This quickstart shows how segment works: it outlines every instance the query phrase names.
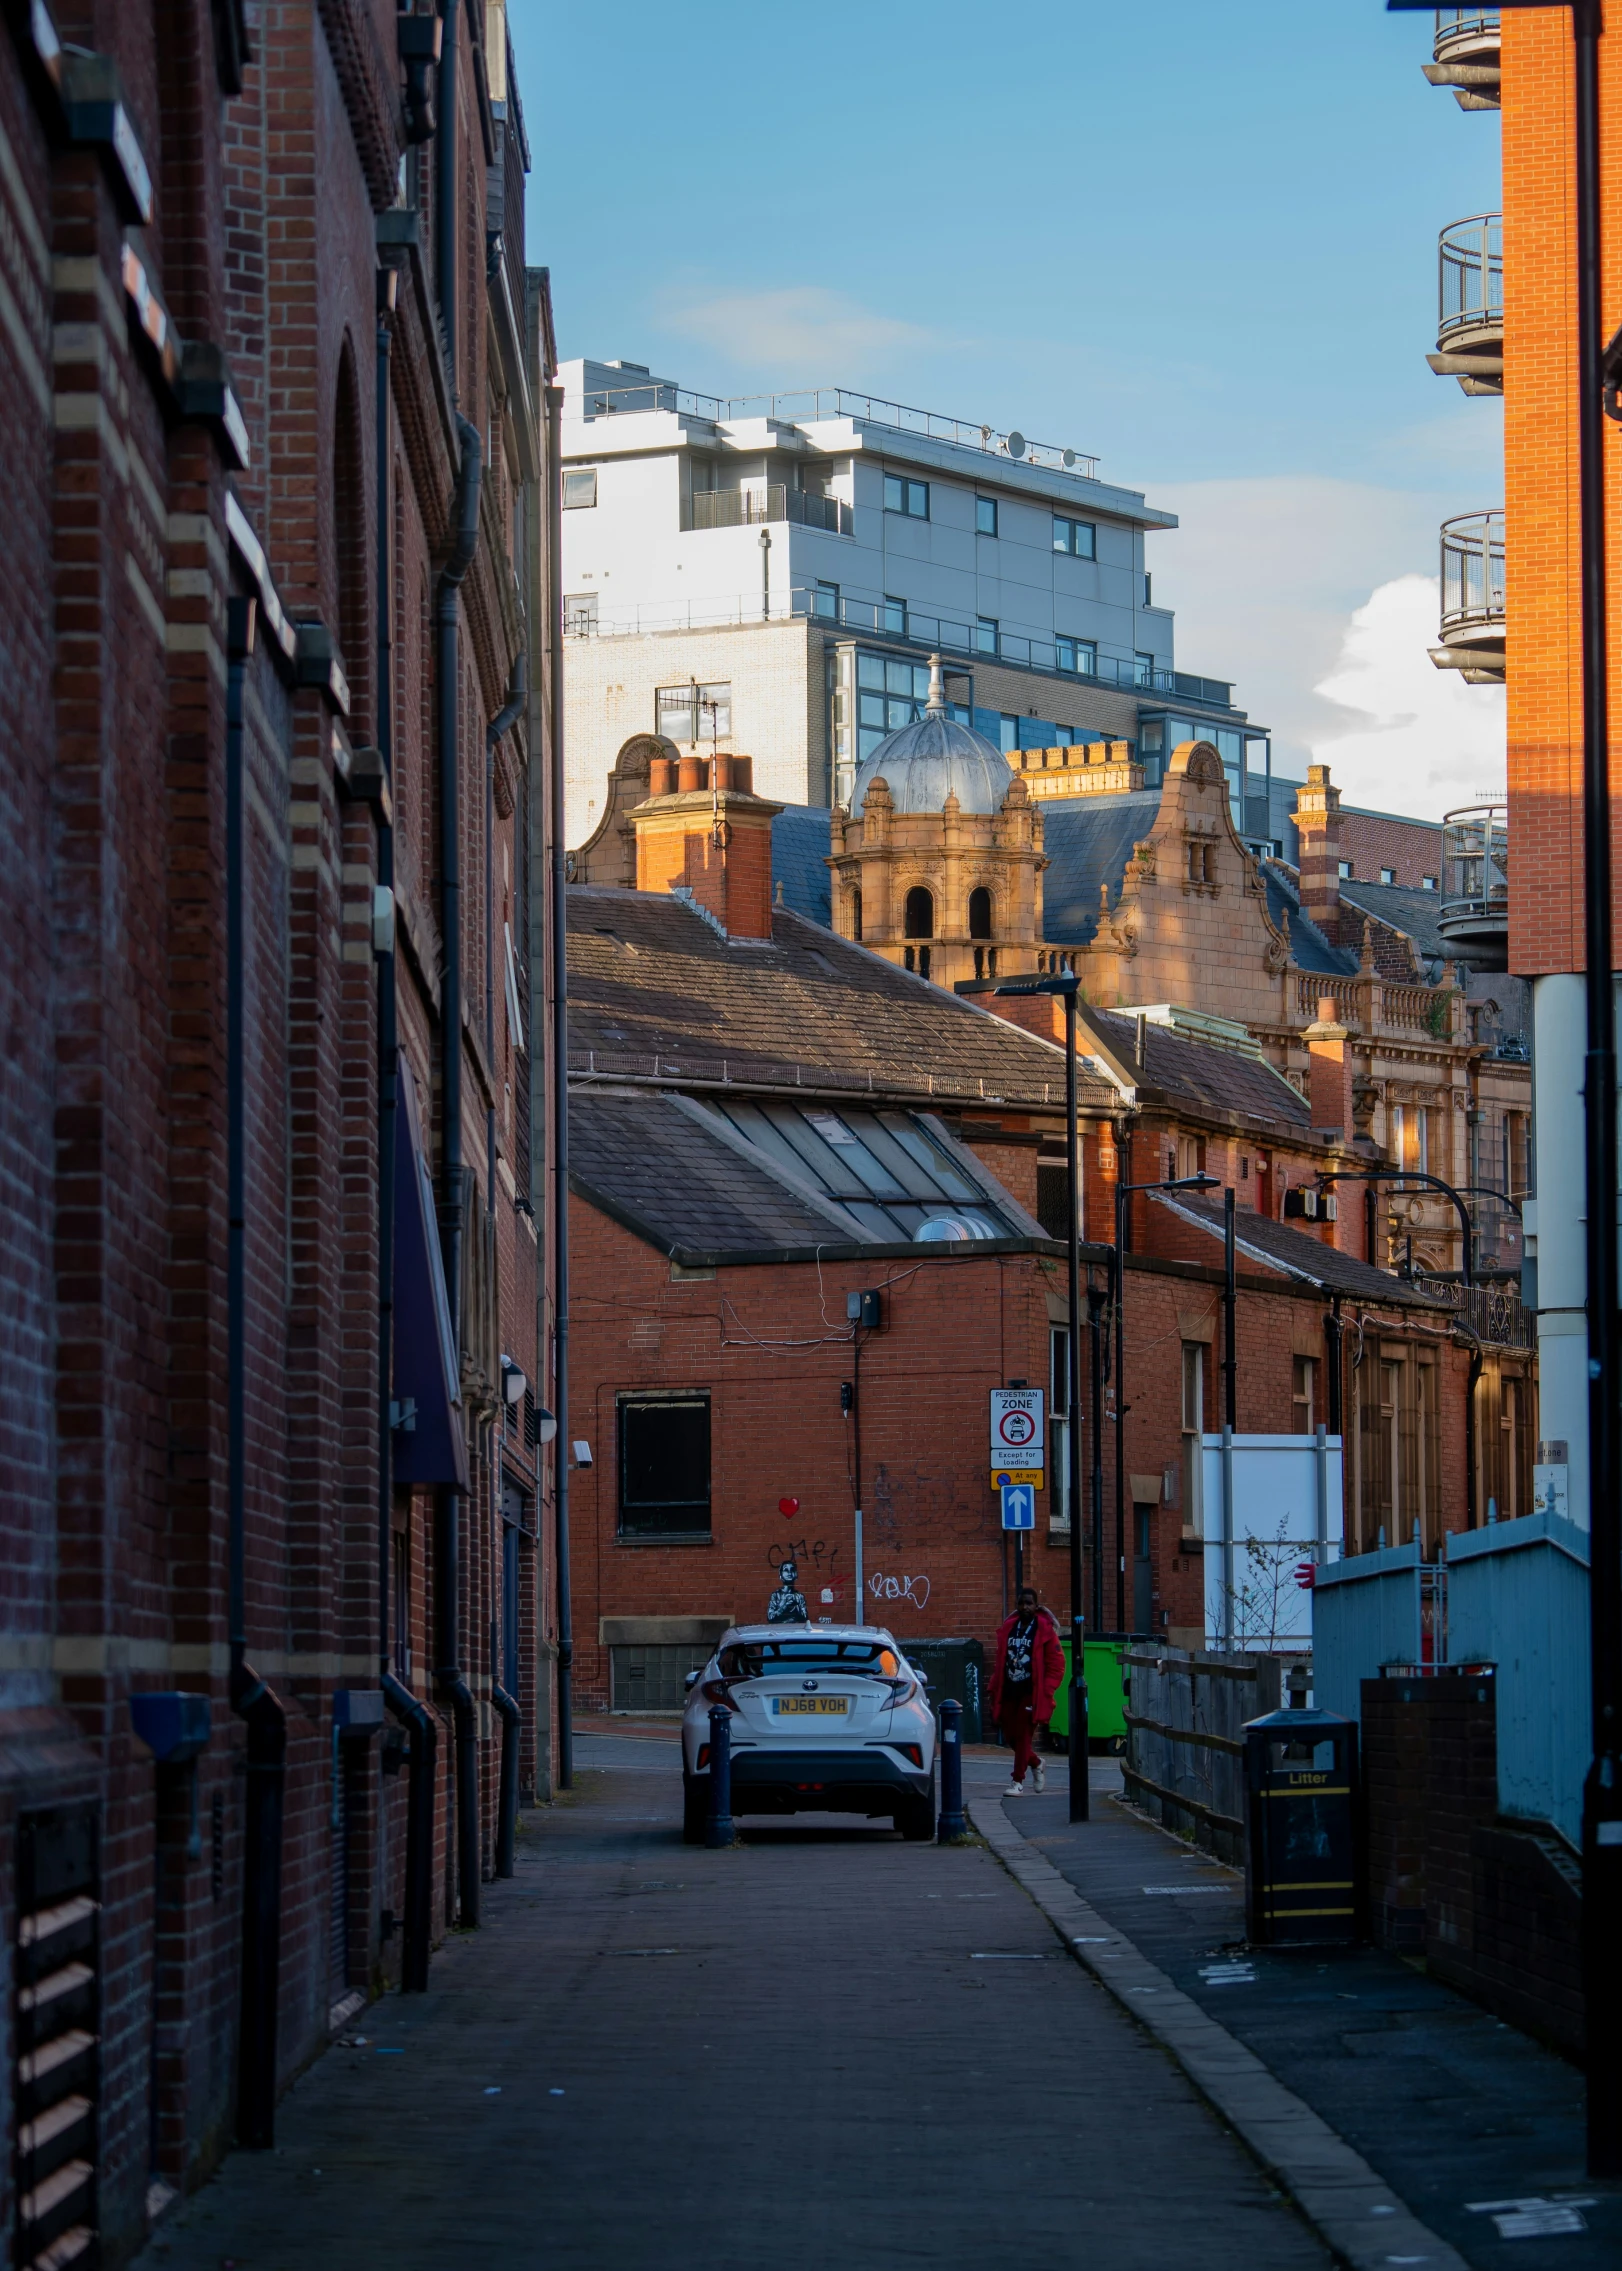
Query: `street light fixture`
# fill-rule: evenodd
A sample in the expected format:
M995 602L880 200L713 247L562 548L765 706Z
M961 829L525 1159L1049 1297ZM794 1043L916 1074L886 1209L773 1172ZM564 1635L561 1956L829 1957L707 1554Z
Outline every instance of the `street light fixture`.
M1053 995L1064 1002L1067 1171L1067 1284L1068 1288L1067 1375L1068 1437L1067 1508L1069 1547L1071 1658L1069 1726L1069 1818L1072 1822L1090 1819L1088 1707L1085 1676L1082 1595L1079 1441L1080 1397L1080 1149L1077 1090L1076 1014L1079 985L1074 971L1002 983L995 990L1000 995Z
M1317 1181L1321 1187L1342 1181L1357 1181L1370 1184L1387 1183L1417 1183L1439 1191L1450 1200L1459 1216L1463 1239L1463 1283L1467 1288L1473 1284L1471 1256L1474 1238L1474 1223L1459 1188L1433 1174L1407 1169L1392 1168L1359 1170L1326 1170L1318 1172Z
M1126 1630L1125 1577L1125 1478L1124 1421L1126 1408L1124 1366L1124 1263L1128 1197L1141 1192L1201 1191L1222 1188L1219 1178L1202 1173L1192 1176L1135 1184L1117 1181L1115 1196L1115 1231L1113 1273L1115 1407L1116 1580L1117 1632L1124 1637Z
M1586 1041L1584 1085L1586 1288L1589 1387L1591 1708L1593 1752L1584 1787L1582 1857L1583 1977L1586 2040L1588 2173L1596 2178L1622 2175L1622 1947L1614 1920L1622 1910L1622 1361L1618 1332L1619 1268L1616 1210L1618 1151L1606 620L1606 503L1603 447L1608 375L1622 371L1622 335L1605 344L1602 313L1598 42L1603 27L1600 0L1497 0L1501 9L1557 4L1570 7L1574 49L1578 392L1583 738L1584 930ZM1416 10L1432 0L1386 0L1393 11Z

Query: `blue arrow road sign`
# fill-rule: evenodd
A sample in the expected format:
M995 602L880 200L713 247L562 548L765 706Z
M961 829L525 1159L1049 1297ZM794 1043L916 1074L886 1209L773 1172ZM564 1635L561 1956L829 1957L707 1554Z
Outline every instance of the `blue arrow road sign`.
M1004 1531L1028 1531L1035 1529L1035 1490L1030 1484L1003 1484L1001 1488L1001 1523Z

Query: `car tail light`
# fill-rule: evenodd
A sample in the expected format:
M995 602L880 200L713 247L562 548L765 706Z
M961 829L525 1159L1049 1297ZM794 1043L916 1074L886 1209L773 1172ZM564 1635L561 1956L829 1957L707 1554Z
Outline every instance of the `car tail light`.
M917 1683L909 1678L894 1678L887 1683L891 1691L889 1708L894 1708L910 1700L917 1692Z
M701 1683L699 1690L700 1696L711 1705L719 1704L736 1713L739 1708L732 1698L728 1682L718 1678Z
M915 1743L903 1743L892 1746L916 1768L922 1768L922 1755L921 1746Z
M696 1770L701 1771L707 1768L709 1763L710 1747L708 1743L704 1743L699 1746L696 1761Z

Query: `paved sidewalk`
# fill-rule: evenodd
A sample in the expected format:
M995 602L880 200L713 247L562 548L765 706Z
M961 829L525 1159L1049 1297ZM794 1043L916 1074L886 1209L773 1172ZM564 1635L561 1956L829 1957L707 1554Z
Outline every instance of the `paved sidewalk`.
M1002 1801L1003 1816L1090 1906L1344 2139L1422 2222L1480 2271L1597 2271L1622 2263L1622 2187L1589 2184L1584 2176L1583 2091L1578 2071L1404 1960L1376 1951L1268 1951L1245 1946L1242 1878L1108 1797L1101 1804L1095 1767L1092 1822L1070 1825L1066 1796L1050 1772L1048 1796Z
M517 1880L489 1889L486 1927L437 1955L427 1996L389 1997L356 2020L353 2045L329 2051L283 2101L274 2154L240 2154L162 2230L142 2259L143 2271L468 2271L493 2263L558 2271L818 2271L864 2261L981 2271L1012 2256L1107 2271L1330 2271L1328 2254L1171 2062L1057 1944L1043 1916L984 1847L913 1847L884 1829L823 1816L749 1830L742 1848L716 1855L682 1845L674 1761L659 1739L592 1735L578 1793L525 1821Z

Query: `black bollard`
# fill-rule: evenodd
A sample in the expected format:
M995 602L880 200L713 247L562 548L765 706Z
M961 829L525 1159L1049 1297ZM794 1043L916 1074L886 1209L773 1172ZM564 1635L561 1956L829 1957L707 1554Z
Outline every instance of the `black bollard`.
M968 1831L963 1805L961 1726L964 1707L958 1700L947 1698L941 1705L940 1745L941 1758L938 1839L944 1842L965 1836Z
M723 1705L713 1705L710 1712L709 1810L705 1841L709 1849L729 1848L736 1840L731 1808L730 1711Z

